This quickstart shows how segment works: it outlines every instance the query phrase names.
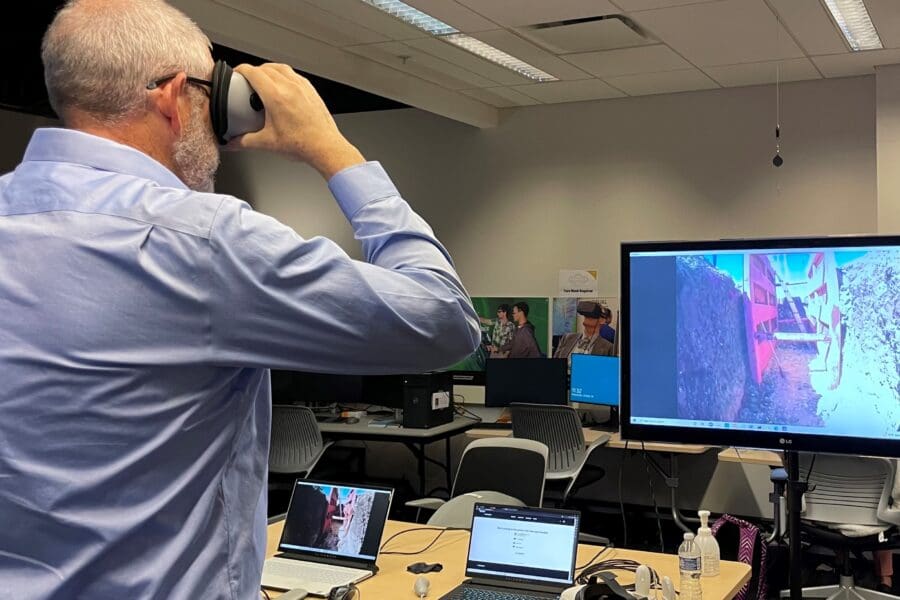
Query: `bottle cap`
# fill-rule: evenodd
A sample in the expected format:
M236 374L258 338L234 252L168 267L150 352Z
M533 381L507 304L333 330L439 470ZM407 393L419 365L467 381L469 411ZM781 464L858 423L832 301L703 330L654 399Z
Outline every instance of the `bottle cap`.
M686 532L683 539L686 541L690 541L694 540L695 536L693 533L687 532Z

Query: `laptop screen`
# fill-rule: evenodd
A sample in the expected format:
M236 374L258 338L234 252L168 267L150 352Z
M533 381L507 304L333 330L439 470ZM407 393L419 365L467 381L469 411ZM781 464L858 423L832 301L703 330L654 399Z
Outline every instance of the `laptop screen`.
M580 515L577 511L475 504L469 550L465 575L477 577L487 576L539 584L552 584L571 585L573 581L578 538Z
M320 557L332 557L370 562L376 560L391 501L392 490L385 488L361 487L306 480L297 480L292 494L278 551L296 554L308 554Z

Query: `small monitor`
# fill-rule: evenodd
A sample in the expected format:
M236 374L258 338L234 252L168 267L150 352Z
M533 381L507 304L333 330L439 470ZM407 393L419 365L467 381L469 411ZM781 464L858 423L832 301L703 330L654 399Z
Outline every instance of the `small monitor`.
M573 402L614 407L619 407L619 357L598 356L583 354L572 354L571 359L571 379L569 400Z
M567 392L568 367L566 359L526 359L494 359L487 362L486 371L485 405L489 407L505 407L512 403L554 404L563 405L568 403Z
M362 388L362 377L355 375L331 374L272 369L271 373L272 399L274 404L302 404L310 406L321 405L357 403L361 402Z

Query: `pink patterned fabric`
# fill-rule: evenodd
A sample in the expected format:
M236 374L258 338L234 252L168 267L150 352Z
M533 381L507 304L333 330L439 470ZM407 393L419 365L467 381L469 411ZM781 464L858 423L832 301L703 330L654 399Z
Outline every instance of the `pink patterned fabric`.
M735 596L735 600L767 600L767 545L763 541L759 528L744 520L726 514L719 518L711 527L712 534L716 536L719 530L728 523L739 528L739 537L738 560L753 567L756 544L760 543L760 560L758 573L751 573L751 580L747 582ZM748 598L751 582L755 576L758 582L755 598Z

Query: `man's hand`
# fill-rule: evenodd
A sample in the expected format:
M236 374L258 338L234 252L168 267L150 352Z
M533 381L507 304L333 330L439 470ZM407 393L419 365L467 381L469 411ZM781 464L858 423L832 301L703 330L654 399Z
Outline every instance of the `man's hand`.
M246 78L262 100L266 111L266 123L262 130L233 138L226 147L230 149L261 149L276 152L307 163L319 171L326 180L342 169L365 162L364 157L340 132L323 101L308 80L297 74L289 65L269 63L256 67L244 64L234 69Z

